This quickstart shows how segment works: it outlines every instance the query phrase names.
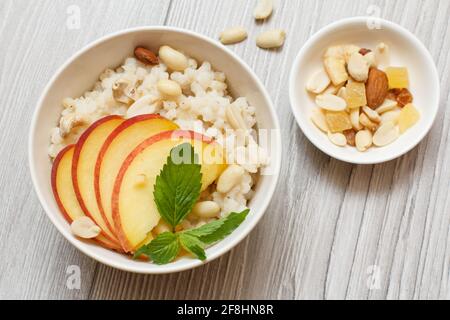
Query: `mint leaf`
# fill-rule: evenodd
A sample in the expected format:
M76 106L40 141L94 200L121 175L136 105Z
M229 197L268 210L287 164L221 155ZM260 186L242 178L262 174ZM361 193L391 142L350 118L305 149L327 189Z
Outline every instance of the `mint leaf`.
M194 255L199 259L202 261L206 260L206 255L204 249L204 243L202 243L199 239L194 236L187 233L179 233L179 240L181 244L182 247L187 251Z
M133 257L135 259L143 255L150 257L152 261L156 264L160 265L169 263L173 261L178 255L181 248L177 235L170 232L166 232L159 235L148 244L143 246L136 251Z
M150 257L153 262L159 265L170 263L177 257L181 249L181 247L201 260L204 261L207 257L204 249L206 245L215 243L223 239L239 227L246 218L249 213L249 208L239 213L232 212L226 217L206 224L198 228L185 231L178 233L166 232L161 234L148 244L143 246L136 251L133 257L134 260L142 255Z
M154 198L159 212L164 221L175 227L189 214L200 195L202 174L201 173L201 166L198 162L198 157L190 143L184 143L172 149L169 157L160 174L156 179L154 191Z
M195 229L188 230L181 233L191 236L195 237L203 243L206 244L210 244L214 243L223 239L234 231L246 218L250 210L247 209L239 213L230 213L227 217L211 222L200 227Z

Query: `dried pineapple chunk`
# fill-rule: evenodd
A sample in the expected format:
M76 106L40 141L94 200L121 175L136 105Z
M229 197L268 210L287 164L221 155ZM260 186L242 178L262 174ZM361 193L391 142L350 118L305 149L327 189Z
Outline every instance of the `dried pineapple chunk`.
M344 111L336 112L327 111L325 114L326 121L328 126L328 129L333 133L343 132L343 131L347 130L352 129L352 123L351 125L350 117L348 113Z
M407 68L395 67L389 67L386 69L386 73L388 78L389 85L389 89L399 89L408 88L409 86L409 77L408 70Z
M399 127L402 134L417 123L420 119L420 115L419 111L415 108L413 104L407 104L401 111L398 120Z
M347 106L349 109L358 108L367 105L366 91L365 84L363 83L355 82L351 82L347 84L346 89L346 98Z

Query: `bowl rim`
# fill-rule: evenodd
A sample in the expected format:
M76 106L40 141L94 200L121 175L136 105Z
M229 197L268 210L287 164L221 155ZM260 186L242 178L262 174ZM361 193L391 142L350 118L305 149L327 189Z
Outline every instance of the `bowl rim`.
M120 30L103 36L89 43L76 52L57 69L43 90L33 112L28 139L28 159L32 182L40 203L47 216L60 233L74 246L83 253L93 259L108 266L124 271L142 274L168 274L193 269L207 264L228 252L238 244L253 230L264 215L270 203L278 183L281 168L282 148L280 126L278 117L272 101L266 89L259 78L247 64L235 53L221 44L206 36L196 32L177 27L163 26L141 26ZM273 167L269 188L263 192L267 195L260 203L259 210L252 213L253 220L238 234L230 235L226 244L221 248L209 253L207 260L203 262L197 259L188 260L185 264L176 267L171 264L160 266L156 269L139 268L92 251L89 247L82 245L82 241L77 239L56 219L56 215L51 214L51 210L39 186L37 175L37 169L33 159L35 147L33 143L38 124L37 120L43 106L44 101L50 90L61 74L67 67L76 61L79 57L93 48L116 37L131 33L147 31L155 32L173 32L187 35L208 43L223 51L250 75L255 82L259 92L267 102L269 115L274 124L276 152L270 155Z
M392 30L396 31L403 37L408 39L416 47L420 50L421 55L423 55L429 63L433 77L437 85L436 88L437 106L432 117L432 121L424 128L411 145L399 152L395 152L375 160L371 160L370 158L352 159L347 156L336 154L328 148L319 143L315 143L310 133L303 126L300 120L302 117L297 109L296 99L294 94L296 83L295 81L298 68L303 57L315 42L319 40L334 29L342 26L355 24L366 23L368 19L374 19L374 17L366 16L359 16L357 17L344 18L329 24L319 30L311 37L307 41L302 47L296 56L289 78L289 91L290 107L298 125L303 133L314 146L329 156L338 160L348 163L360 165L370 165L384 163L398 158L406 154L416 147L425 137L430 131L435 122L438 113L440 108L440 85L439 74L437 70L436 64L430 52L420 40L410 31L404 27L391 21L380 18L376 18L382 25Z

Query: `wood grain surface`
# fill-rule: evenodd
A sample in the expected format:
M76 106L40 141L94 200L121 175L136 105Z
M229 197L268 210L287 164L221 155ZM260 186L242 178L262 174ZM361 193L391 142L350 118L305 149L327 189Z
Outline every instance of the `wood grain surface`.
M0 5L0 200L0 298L13 299L278 299L450 299L450 191L449 91L450 87L450 1L446 0L277 0L274 14L266 23L255 23L251 16L256 1L228 0L58 0L1 0ZM80 253L63 238L45 215L34 192L27 163L27 138L31 117L38 98L51 76L66 59L88 43L114 31L142 25L167 25L190 29L214 38L225 28L232 25L243 25L249 30L249 41L230 47L249 64L266 85L276 107L283 131L284 149L281 179L268 211L255 230L236 248L216 261L191 271L161 276L148 276L125 273L102 265ZM333 160L312 146L299 129L290 110L288 95L288 78L292 62L305 41L323 26L342 18L377 13L383 18L399 23L417 35L430 51L439 69L442 95L440 112L432 130L419 146L400 159L376 166L356 166ZM265 51L256 48L254 40L259 32L274 27L287 29L288 37L283 50ZM67 288L68 269L73 264L81 269L81 289ZM66 21L74 8L80 10L80 28L70 29Z

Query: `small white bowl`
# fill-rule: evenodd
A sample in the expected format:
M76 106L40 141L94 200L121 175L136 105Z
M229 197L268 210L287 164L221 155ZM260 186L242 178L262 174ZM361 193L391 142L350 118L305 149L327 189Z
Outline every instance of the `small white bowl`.
M209 61L215 70L225 71L233 96L245 96L257 110L257 124L259 129L273 130L269 153L271 160L268 170L271 174L263 176L259 180L253 197L249 203L251 213L240 227L227 238L207 250L207 262L214 260L236 246L256 225L263 215L273 195L278 179L281 162L281 140L279 122L268 93L251 69L236 55L218 43L204 36L185 30L168 27L140 27L119 32L102 38L87 46L72 57L58 70L45 89L37 105L32 122L29 140L29 163L33 182L40 201L49 218L63 236L82 252L100 262L115 268L131 272L153 274L171 273L190 269L205 264L194 258L182 258L171 264L160 266L151 263L133 260L129 257L103 248L95 244L79 240L71 234L69 225L60 212L53 196L50 182L51 162L47 154L51 129L57 124L62 107L62 99L66 97L76 97L91 89L101 73L104 69L119 66L127 56L132 56L135 46L142 45L156 51L161 45L168 45L178 48L200 61Z
M325 27L308 40L301 50L296 58L291 72L289 88L291 108L301 129L308 139L318 148L330 156L339 160L356 164L376 164L392 160L403 155L411 150L426 136L433 124L438 111L440 95L439 79L435 64L430 54L423 44L411 33L402 27L386 20L376 19L381 29L369 29L368 23L374 21L372 17L358 17L338 21ZM309 77L323 66L322 58L327 48L332 45L347 44L355 44L361 47L371 48L375 49L380 42L386 43L390 48L391 66L403 66L408 68L410 79L410 89L414 97L414 104L421 113L421 120L392 144L381 148L373 147L363 154L352 147L339 147L332 144L326 135L317 128L310 120L311 112L315 106L314 97L306 91L305 87Z

